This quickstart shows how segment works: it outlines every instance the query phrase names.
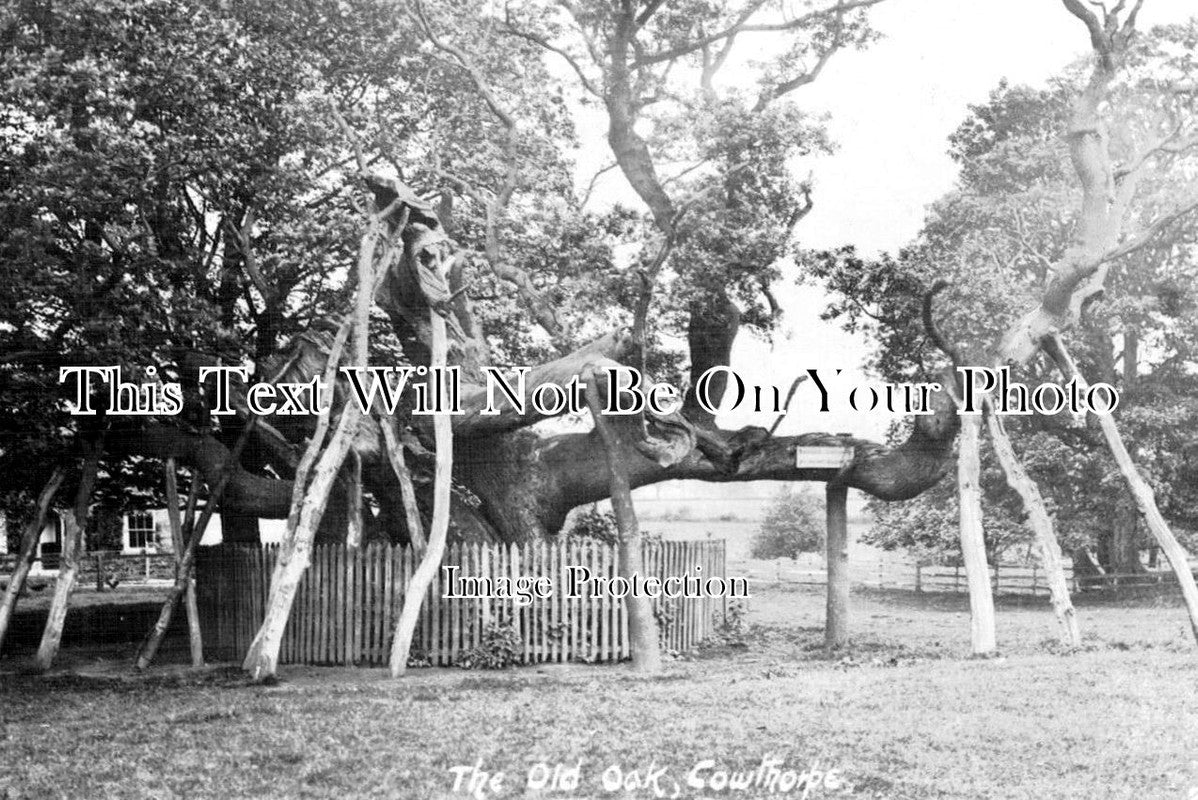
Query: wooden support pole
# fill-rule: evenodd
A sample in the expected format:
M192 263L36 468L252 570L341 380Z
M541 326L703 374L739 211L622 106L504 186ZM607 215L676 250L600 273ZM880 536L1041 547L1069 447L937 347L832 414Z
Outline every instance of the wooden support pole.
M355 403L347 402L327 447L322 448L329 425L330 412L321 415L314 433L297 468L286 534L280 547L273 572L263 621L253 639L243 662L243 667L255 681L272 680L276 674L282 639L300 581L310 562L312 546L338 472L357 432L361 414ZM353 320L348 318L339 329L330 352L324 375L325 384L330 386ZM367 237L364 237L361 249L365 252Z
M181 568L183 554L188 546L181 518L177 485L177 466L173 457L167 459L164 465L166 501L177 573ZM183 599L189 628L189 646L192 665L196 667L204 666L202 638L197 602L194 575L188 575L187 585ZM198 481L193 477L189 493L188 510L194 514L195 501L198 491Z
M23 588L34 559L37 544L48 515L50 506L65 477L65 470L61 467L56 467L39 496L34 515L23 532L20 549L11 575L3 597L0 601L0 651L3 644L19 595Z
M425 597L439 569L445 550L449 520L452 483L452 418L446 413L434 414L435 461L434 476L434 505L427 547L406 589L403 605L395 627L389 661L390 675L400 677L405 673L415 629ZM431 366L443 366L447 361L448 344L445 320L434 310L429 310L432 338Z
M237 470L241 454L258 420L258 416L251 416L246 423L217 480L212 489L203 512L194 530L184 531L187 541L179 564L175 581L171 587L155 624L140 647L135 660L135 670L144 670L150 665L165 635L179 601L191 583L191 573L195 558L195 550L219 504L220 497L231 475Z
M608 469L611 500L618 530L618 574L629 579L634 575L645 575L643 540L631 495L631 486L625 452L619 432L603 415L598 390L600 379L596 370L588 367L584 373L587 386L593 388L585 394L594 426L604 447ZM633 666L637 671L649 673L661 672L662 666L660 637L650 598L631 594L624 597Z
M981 415L967 414L961 416L961 432L959 440L958 472L960 540L970 597L971 615L971 644L973 655L985 655L996 651L995 614L983 533L980 480L980 459L979 454Z
M826 551L827 573L825 635L825 649L832 650L843 648L849 644L848 620L850 596L849 552L847 528L847 487L829 481L826 485Z
M331 411L322 414L297 470L286 532L272 575L263 621L252 641L243 661L243 668L256 681L273 680L276 673L284 634L302 577L309 566L314 539L328 503L329 495L356 437L363 412L356 403L347 401L342 408L337 427L322 451ZM369 316L379 284L386 274L390 256L399 251L390 249L383 232L389 209L367 214L366 228L359 241L354 309L338 330L325 367L324 383L332 385L346 337L353 331L352 367L367 368L369 361ZM366 173L366 163L353 132L334 106L333 112L337 122L354 144L362 174ZM376 264L377 249L382 239L384 246L383 261ZM394 228L396 237L406 227L406 208L401 223Z
M1017 457L1000 415L995 413L988 395L984 401L989 412L987 419L992 443L1009 485L1019 494L1035 537L1036 547L1045 570L1051 601L1059 624L1062 642L1071 647L1078 647L1082 644L1078 618L1070 597L1068 584L1065 578L1061 551L1052 520L1037 485L1030 477ZM1033 564L1032 594L1035 595L1037 575Z
M97 475L102 449L102 438L94 442L82 441L84 454L74 510L65 514L65 528L59 570L51 603L41 641L33 663L34 670L44 672L50 669L59 650L70 598L77 580L82 553L89 506Z
M427 544L410 471L406 464L402 443L392 427L392 419L379 415L377 420L384 437L385 446L389 460L400 486L401 500L403 504L410 543L415 552L423 552Z
M1176 577L1187 608L1193 636L1198 642L1198 588L1189 564L1188 555L1171 530L1156 504L1153 490L1140 474L1127 449L1113 417L1109 414L1095 414L1114 458L1150 530L1165 554ZM1046 350L1066 376L1075 379L1080 392L1085 392L1089 385L1078 369L1059 336L1055 334L1046 341Z

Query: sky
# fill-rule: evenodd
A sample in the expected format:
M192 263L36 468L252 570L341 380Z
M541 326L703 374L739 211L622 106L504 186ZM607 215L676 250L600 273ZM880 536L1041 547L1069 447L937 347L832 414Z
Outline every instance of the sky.
M828 115L828 129L838 150L802 167L813 169L815 207L799 226L798 239L803 247L828 248L852 243L864 254L896 250L918 234L927 206L954 186L957 169L947 155L947 138L966 116L970 104L983 103L1001 79L1038 86L1089 50L1085 27L1056 0L890 0L873 9L871 20L883 38L866 50L837 54L816 82L793 95L804 109ZM774 288L784 312L783 323L771 345L742 332L734 349L732 366L749 384L780 385L784 393L794 375L813 367L825 374L841 368L840 389L870 382L860 368L869 351L869 343L818 319L826 301L819 286L797 286L792 272ZM879 439L896 415L853 412L842 399L827 413L818 413L818 394L809 380L797 393L794 408L778 429L781 434L815 431L848 432ZM1139 18L1140 30L1198 14L1195 0L1147 0ZM593 137L584 141L584 160L599 166L609 162L601 118L581 127ZM719 423L727 427L771 424L776 415L746 409L720 415ZM614 198L632 190L609 184L607 190ZM829 384L834 404L838 392ZM612 181L623 181L613 170Z

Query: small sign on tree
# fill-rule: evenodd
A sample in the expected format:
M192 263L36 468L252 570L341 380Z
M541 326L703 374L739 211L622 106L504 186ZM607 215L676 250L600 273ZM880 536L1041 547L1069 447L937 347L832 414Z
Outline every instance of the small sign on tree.
M854 455L854 447L835 445L837 446L796 446L796 468L840 470L852 462Z

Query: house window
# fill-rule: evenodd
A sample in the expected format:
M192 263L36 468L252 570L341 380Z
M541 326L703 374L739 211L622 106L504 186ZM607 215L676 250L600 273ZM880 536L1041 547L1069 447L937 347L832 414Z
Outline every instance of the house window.
M128 549L143 549L152 548L156 545L155 529L152 515L148 513L136 513L127 515L128 537Z

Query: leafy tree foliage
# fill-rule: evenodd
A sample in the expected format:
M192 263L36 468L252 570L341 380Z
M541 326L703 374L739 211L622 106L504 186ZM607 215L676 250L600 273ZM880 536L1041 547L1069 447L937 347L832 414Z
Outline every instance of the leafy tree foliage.
M797 558L800 553L823 551L825 537L824 510L822 505L809 494L786 487L779 491L772 501L759 529L754 536L751 545L751 557L762 559Z
M811 187L793 176L794 158L831 148L823 124L792 101L836 55L872 42L867 11L881 0L766 5L755 0L674 3L528 2L500 7L479 1L303 0L101 0L21 0L0 10L0 254L11 275L0 291L0 410L0 507L19 511L82 432L80 418L69 416L59 367L86 364L120 365L129 381L180 380L185 390L184 414L167 420L95 420L110 445L98 489L112 504L158 502L161 465L144 435L150 427L192 447L188 466L212 471L246 425L241 417L210 418L211 388L198 385L198 366L244 364L258 380L272 378L294 338L327 335L354 288L349 274L358 232L361 166L396 177L436 211L456 257L448 277L453 316L470 329L456 338L449 359L475 378L480 365L542 364L628 326L634 333L606 352L674 382L726 360L741 325L768 336L779 312L771 291L795 227L812 206ZM480 535L556 530L571 507L601 499L608 483L583 435L531 431L522 422L510 430L467 433L471 445L454 449L461 503L454 512ZM278 416L255 429L235 474L246 515L280 513L311 419ZM686 407L686 425L646 424L639 434L695 440L694 457L676 469L706 479L752 480L736 471L749 450L774 451L750 463L768 464L794 442L715 430L714 420ZM596 208L575 180L578 110L601 114L616 172L640 199L637 207ZM399 488L381 447L361 444L366 506L398 530ZM375 364L420 360L419 335L380 310L371 338ZM862 470L880 493L908 494L940 476L941 447L911 481ZM430 442L414 425L404 440L419 495L431 468ZM630 438L640 484L667 478L662 460L646 462ZM751 79L733 82L721 70L736 62ZM765 59L749 45L770 42Z
M1044 89L999 85L987 103L975 107L950 139L950 152L961 168L958 188L933 205L919 239L894 257L865 259L850 249L805 258L808 275L827 281L835 296L824 316L880 338L873 369L893 381L927 377L944 364L944 357L927 338L920 321L921 295L939 278L952 283L936 304L939 326L957 343L967 364L991 365L990 349L1017 314L1032 305L1050 277L1048 270L1069 245L1075 204L1066 142L1068 103L1083 75L1072 68ZM1183 473L1182 450L1198 423L1198 380L1193 372L1198 275L1193 223L1172 225L1150 244L1114 265L1104 295L1090 305L1070 344L1090 379L1111 383L1121 390L1120 422L1165 514L1183 535L1195 529L1195 488ZM1154 148L1155 143L1192 134L1198 119L1198 100L1191 82L1198 22L1155 29L1136 42L1127 78L1117 87L1110 108L1109 136L1125 170L1140 170L1131 213L1144 222L1155 217L1189 181L1197 155L1192 146ZM1058 532L1065 547L1094 547L1108 568L1135 569L1146 538L1136 530L1133 504L1094 424L1078 426L1067 414L1011 418L1008 425L1020 453L1056 515ZM909 503L875 506L878 522L870 538L883 546L912 548L952 558L955 553L955 494L943 485ZM982 451L988 546L994 555L1027 540L1020 507L991 454ZM1060 379L1047 361L1039 361L1016 379L1032 384Z
M20 516L79 425L67 412L68 387L59 385L60 366L119 365L125 381L160 379L183 381L189 396L183 422L213 427L227 442L240 425L205 418L194 371L198 365L244 363L260 371L288 338L344 309L356 236L352 150L334 119L342 112L369 149L426 193L450 192L447 174L484 185L506 167L495 155L493 123L461 73L417 45L418 35L400 4L367 1L306 3L117 0L101 3L24 0L0 16L0 251L8 276L0 291L0 460L7 479L0 502ZM505 232L516 258L532 263L534 274L563 273L562 301L607 246L573 210L568 161L562 157L572 138L559 91L542 91L548 81L539 51L502 44L467 25L455 25L475 42L490 76L540 133L522 138L518 201L530 205ZM473 262L465 270L485 327L506 361L536 360L538 345L520 311ZM156 499L162 467L134 460L106 466L99 490L113 501ZM456 236L469 240L483 223L467 199L452 212ZM400 360L393 337L377 336L390 364ZM554 246L568 257L550 259Z

